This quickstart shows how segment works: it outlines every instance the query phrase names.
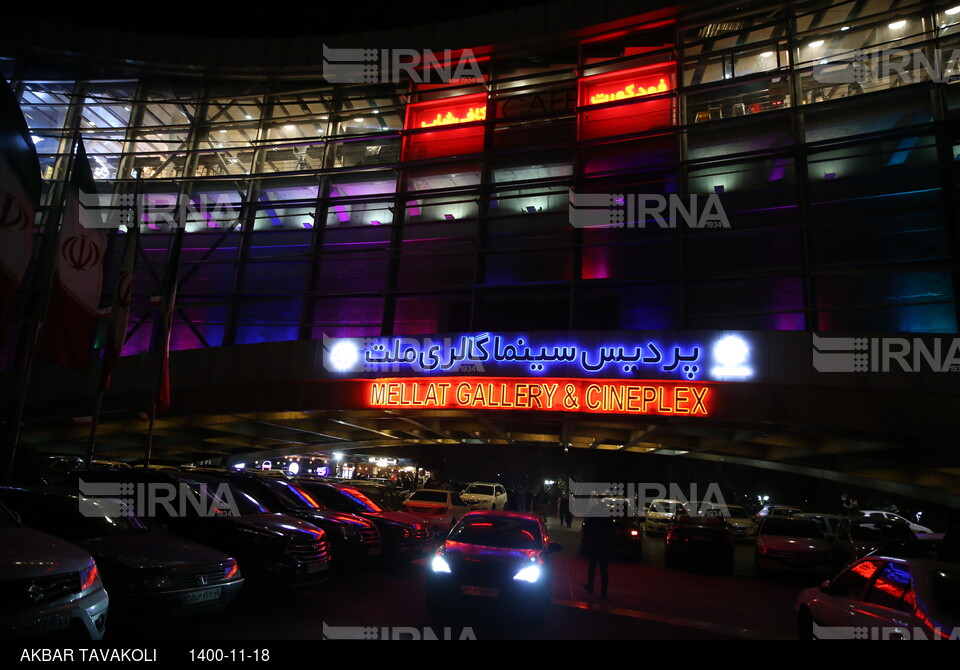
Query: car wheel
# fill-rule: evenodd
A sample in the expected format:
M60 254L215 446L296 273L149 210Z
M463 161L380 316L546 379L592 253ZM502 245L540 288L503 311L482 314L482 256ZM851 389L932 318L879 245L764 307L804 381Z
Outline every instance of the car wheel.
M813 619L808 609L805 607L798 612L797 619L797 629L798 639L803 640L813 640Z

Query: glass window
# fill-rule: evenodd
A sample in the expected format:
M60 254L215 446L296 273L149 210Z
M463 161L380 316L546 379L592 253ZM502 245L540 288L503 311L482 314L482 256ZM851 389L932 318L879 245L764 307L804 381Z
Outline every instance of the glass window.
M905 564L890 562L884 567L877 576L867 593L865 601L874 604L893 609L899 609L912 612L914 608L914 599L912 595L911 578L909 567Z

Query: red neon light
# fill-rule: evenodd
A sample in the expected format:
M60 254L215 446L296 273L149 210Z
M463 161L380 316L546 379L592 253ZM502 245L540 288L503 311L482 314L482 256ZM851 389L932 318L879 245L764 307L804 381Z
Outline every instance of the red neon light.
M487 98L486 93L480 93L408 105L405 129L411 130L468 123L486 120Z
M581 92L580 101L582 105L592 105L631 99L668 92L675 89L674 63L666 63L588 77L581 80Z
M669 89L664 77L661 77L656 85L646 87L642 84L631 83L619 90L606 93L597 93L590 96L589 104L599 104L607 102L616 101L665 92Z
M468 108L464 117L455 117L452 111L448 111L443 116L439 111L436 115L436 118L430 121L420 121L420 127L423 128L444 125L449 125L461 123L468 123L476 121L481 121L486 119L486 106Z
M712 386L693 382L605 380L550 378L455 377L451 378L412 379L406 378L370 380L366 392L368 406L411 409L433 408L564 411L623 414L710 416L713 403Z

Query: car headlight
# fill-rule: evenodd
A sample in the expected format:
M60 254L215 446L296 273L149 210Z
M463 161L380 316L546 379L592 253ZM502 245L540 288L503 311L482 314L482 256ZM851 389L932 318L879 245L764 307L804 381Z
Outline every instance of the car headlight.
M435 555L431 562L431 568L434 573L452 573L449 565L443 557L439 555Z
M537 565L530 565L521 569L513 578L515 581L524 581L530 583L535 583L539 580L541 573L540 567Z

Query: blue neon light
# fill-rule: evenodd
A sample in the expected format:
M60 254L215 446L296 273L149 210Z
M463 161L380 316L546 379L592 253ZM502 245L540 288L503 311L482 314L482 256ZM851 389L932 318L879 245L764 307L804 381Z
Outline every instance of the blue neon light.
M464 335L455 340L449 338L440 342L426 338L422 340L403 337L379 338L367 340L359 353L365 370L371 372L398 371L401 367L423 373L446 372L483 372L483 364L512 365L522 366L532 373L546 373L551 367L567 365L577 366L583 373L594 374L606 371L626 374L651 373L697 379L705 365L703 347L699 345L683 347L649 341L645 344L585 346L571 343L541 344L522 336L511 338L484 333L475 335Z

